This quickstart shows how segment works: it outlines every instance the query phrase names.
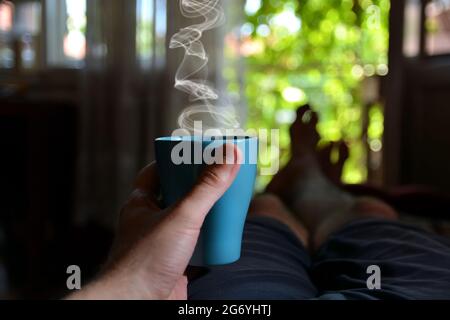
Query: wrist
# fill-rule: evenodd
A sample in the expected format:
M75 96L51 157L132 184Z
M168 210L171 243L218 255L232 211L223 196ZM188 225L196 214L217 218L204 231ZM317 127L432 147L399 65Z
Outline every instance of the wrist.
M156 291L149 288L145 288L146 284L141 281L136 281L132 279L118 275L109 274L105 274L76 292L73 293L66 298L70 300L145 300L152 300L163 299L155 293Z

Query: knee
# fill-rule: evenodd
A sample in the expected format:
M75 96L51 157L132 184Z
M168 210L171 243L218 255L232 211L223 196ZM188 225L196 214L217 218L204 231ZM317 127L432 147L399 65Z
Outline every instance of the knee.
M284 204L281 199L277 196L269 193L265 193L257 196L253 199L250 205L249 211L249 215L266 215L272 213L284 212L286 210Z
M398 213L390 206L384 202L374 198L368 197L360 197L356 202L353 208L354 213L359 216L375 217L383 219L392 220L398 220Z

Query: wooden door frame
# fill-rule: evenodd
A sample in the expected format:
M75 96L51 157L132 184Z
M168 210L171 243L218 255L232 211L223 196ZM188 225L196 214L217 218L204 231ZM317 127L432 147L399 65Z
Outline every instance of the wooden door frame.
M386 86L385 125L384 138L383 161L384 185L389 186L394 186L400 183L400 166L402 145L400 130L402 123L402 100L404 68L403 46L404 30L404 18L405 0L395 0L391 2L391 7L389 21L389 30L390 34L389 43L389 74L386 81L389 85Z
M420 36L419 52L417 57L409 58L405 57L403 52L406 0L391 0L391 8L389 22L390 23L389 30L390 34L389 47L389 74L386 80L385 91L385 122L383 168L384 176L383 183L389 187L400 185L404 182L402 168L402 163L409 159L403 159L402 156L406 146L402 135L405 123L404 118L407 80L409 76L425 77L429 83L434 82L448 82L450 74L443 72L434 72L437 68L450 69L450 54L430 56L426 53L425 11L426 5L432 0L421 0L420 25ZM433 71L433 75L428 74Z

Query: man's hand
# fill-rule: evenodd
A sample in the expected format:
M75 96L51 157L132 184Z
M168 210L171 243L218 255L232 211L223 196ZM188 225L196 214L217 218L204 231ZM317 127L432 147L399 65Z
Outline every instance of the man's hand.
M207 214L214 204L225 192L236 177L241 159L241 155L238 148L230 144L225 146L225 164L218 164L207 167L192 190L182 200L165 210L161 210L158 204L157 197L159 186L155 164L151 164L141 171L137 179L134 190L121 212L118 231L111 255L101 276L95 281L78 292L70 296L71 299L187 299L187 280L184 273L193 253L201 227Z

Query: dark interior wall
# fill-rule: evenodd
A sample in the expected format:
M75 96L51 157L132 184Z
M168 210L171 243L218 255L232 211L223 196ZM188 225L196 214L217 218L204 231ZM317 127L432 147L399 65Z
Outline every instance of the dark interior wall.
M39 297L44 298L58 295L58 290L64 289L66 276L65 271L67 266L73 264L73 259L82 264L87 276L96 272L92 266L98 267L106 256L110 243L111 235L103 229L90 226L79 228L73 224L74 198L76 176L77 136L77 108L75 104L48 100L40 102L20 99L13 101L1 101L0 116L0 144L1 148L0 167L0 225L4 240L0 245L1 255L6 263L11 288L18 290L21 297ZM94 249L100 245L100 250Z
M0 160L0 224L3 243L0 244L1 255L10 264L6 267L11 270L13 265L17 268L15 273L10 274L10 281L15 282L20 282L20 275L25 273L25 246L23 242L19 241L18 236L15 231L18 224L25 221L28 203L27 199L23 199L27 193L27 170L25 170L27 165L26 156L27 152L26 143L27 138L26 129L27 126L25 118L15 115L4 115L0 117L0 145L2 150ZM23 254L16 254L21 251Z
M54 228L68 226L71 220L73 199L75 155L76 149L76 118L75 107L69 104L53 103L46 101L41 103L22 101L3 101L0 110L0 144L2 148L2 156L0 160L1 175L0 190L0 205L1 219L8 245L6 255L7 267L13 283L20 286L35 282L31 279L42 278L41 270L44 251L48 249L48 240L54 236Z

